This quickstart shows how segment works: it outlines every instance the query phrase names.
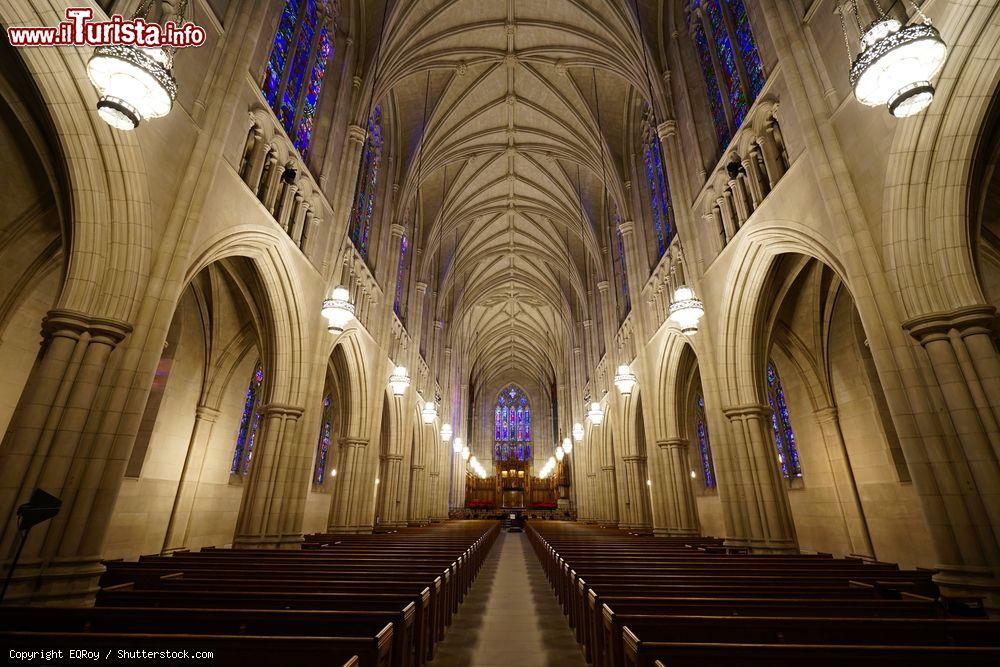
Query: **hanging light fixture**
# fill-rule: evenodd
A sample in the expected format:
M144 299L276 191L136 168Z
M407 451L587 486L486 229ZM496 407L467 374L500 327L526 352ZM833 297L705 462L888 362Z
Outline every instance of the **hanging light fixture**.
M857 0L852 0L851 6L860 37L861 50L851 63L849 75L856 99L863 104L870 106L886 105L890 114L898 118L914 115L926 109L932 101L935 90L929 80L942 68L947 55L947 46L927 16L910 0L921 22L904 26L896 19L883 12L877 0L875 5L879 15L867 28L862 29L858 12ZM852 58L843 9L841 19L849 60Z
M463 450L464 444L462 438L456 437L453 442L452 448L455 454L460 454Z
M321 315L328 320L328 332L336 334L342 333L354 317L355 313L355 306L351 303L348 289L342 285L333 289L331 297L323 301Z
M581 442L583 440L585 433L585 427L580 423L578 422L573 425L572 432L573 437L577 442Z
M464 446L461 451L461 453L462 459L466 461L469 460L471 454L470 449L466 446Z
M142 120L165 116L170 112L177 93L177 84L171 72L174 48L168 46L147 48L125 44L109 44L96 47L87 65L87 73L99 96L97 107L98 115L106 122L117 129L129 131L135 129ZM146 19L153 0L143 0L131 19ZM175 16L168 17L168 22L175 22L180 27L187 4L186 0L182 0Z
M587 415L593 425L600 425L603 421L603 411L599 403L592 402L587 414Z
M571 454L573 446L572 441L569 437L565 437L562 442L562 450L567 454Z
M557 461L562 461L565 455L565 453L561 446L557 446L555 450L555 457Z
M618 368L614 380L615 384L623 396L629 396L637 383L637 378L630 368L628 364L621 364Z
M421 413L424 424L432 424L438 415L437 409L435 403L431 401L427 401Z
M672 302L669 307L669 316L680 328L685 335L692 335L698 331L698 325L705 312L703 302L697 298L693 290L686 286L680 286L675 290Z
M404 395L411 382L407 369L403 366L397 366L393 372L389 379L389 384L395 397Z
M440 433L441 438L443 442L448 442L452 439L453 432L451 424L447 423L441 426Z

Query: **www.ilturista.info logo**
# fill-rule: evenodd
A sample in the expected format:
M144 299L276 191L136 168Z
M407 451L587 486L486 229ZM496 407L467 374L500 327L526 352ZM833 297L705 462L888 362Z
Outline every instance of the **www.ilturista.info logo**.
M207 34L203 28L188 21L179 24L169 21L162 25L139 18L126 19L120 15L112 15L108 21L93 21L93 8L67 8L65 12L66 20L53 27L8 27L6 31L10 45L17 47L44 46L94 46L118 44L149 48L167 46L178 48L203 45Z

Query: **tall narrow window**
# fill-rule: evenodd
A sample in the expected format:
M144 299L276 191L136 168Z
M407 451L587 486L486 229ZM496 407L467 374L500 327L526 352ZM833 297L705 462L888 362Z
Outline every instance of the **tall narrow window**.
M629 288L627 276L627 263L624 245L624 237L620 225L620 219L616 213L615 222L616 238L617 260L618 265L616 273L618 273L622 309L621 318L624 319L630 311L631 306Z
M333 56L332 34L335 29L335 10L330 4L322 0L286 0L266 66L261 87L262 93L301 156L306 157L311 142L313 126L328 61Z
M249 470L254 445L260 421L260 390L263 379L262 365L258 362L253 373L247 390L230 473L245 475Z
M383 143L381 111L381 105L376 105L368 121L368 136L359 169L354 206L351 216L350 238L361 256L367 260L368 254L368 245L375 206L379 170L381 162Z
M700 453L702 464L702 475L705 488L714 489L716 484L715 479L714 466L709 438L707 423L704 407L704 401L702 395L698 394L695 400L695 427L698 439Z
M773 362L769 361L767 368L767 391L771 417L771 422L777 448L778 459L783 476L787 479L802 478L802 472L793 429L781 381Z
M394 312L399 318L404 286L406 252L408 248L408 237L404 234L401 239L400 251L397 268L395 296L394 301Z
M314 483L318 485L322 485L325 479L326 469L331 439L332 427L332 397L328 393L324 398L321 428L317 450L316 460L314 472Z
M691 0L688 17L688 26L706 85L708 101L720 146L726 148L735 130L742 124L751 105L763 87L766 77L744 0Z
M521 388L511 384L499 393L495 409L495 442L494 457L496 461L519 460L524 461L532 458L532 433L531 410L527 395Z
M674 230L672 206L659 137L647 118L644 124L644 160L649 191L653 228L657 244L657 259L663 256L672 239Z

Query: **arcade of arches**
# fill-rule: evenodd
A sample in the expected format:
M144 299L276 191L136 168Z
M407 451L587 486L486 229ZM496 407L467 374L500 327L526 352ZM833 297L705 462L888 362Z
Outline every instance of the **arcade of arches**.
M177 99L170 114L124 133L100 121L85 70L89 48L0 48L0 261L0 365L5 369L0 395L0 557L9 563L18 541L15 510L38 487L62 499L60 515L30 532L8 598L41 604L92 599L102 560L204 547L295 548L309 533L370 533L508 510L660 536L706 535L758 553L827 552L932 569L943 590L1000 600L1000 83L1000 1L920 1L950 47L931 107L905 120L855 102L850 86L837 0L364 0L191 0L188 14L208 32L206 44L176 54ZM60 0L11 0L0 4L3 25L53 25L67 5ZM683 333L668 312L675 289L692 287L706 309L696 333ZM342 332L329 333L320 306L338 284L347 287L356 314ZM82 0L98 12L132 14L134 0ZM627 395L613 382L619 365L628 364L637 382ZM390 386L396 367L405 367L409 385ZM905 21L914 8L898 1L891 10ZM876 3L860 0L864 21Z

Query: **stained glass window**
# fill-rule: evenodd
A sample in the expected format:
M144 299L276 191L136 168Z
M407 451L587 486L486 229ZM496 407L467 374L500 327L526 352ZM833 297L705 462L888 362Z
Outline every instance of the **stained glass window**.
M772 429L776 441L778 460L783 476L788 479L802 478L802 472L793 429L781 381L773 362L769 361L767 368L767 392Z
M401 239L401 243L397 269L395 294L394 303L394 312L400 317L400 312L402 296L404 284L405 262L406 254L408 246L408 237L404 234Z
M260 388L264 377L261 364L258 362L251 378L246 394L230 473L244 475L249 471L254 445L261 417L260 404Z
M702 464L702 476L706 488L712 489L716 486L714 468L708 432L707 421L705 414L703 397L698 393L695 400L695 426L698 439L700 453Z
M495 409L495 459L499 461L514 460L529 460L532 456L532 434L531 411L527 395L520 387L511 384L499 393Z
M331 441L332 425L332 399L330 393L324 397L323 404L323 409L320 434L319 438L314 475L314 483L318 485L323 484L325 478L326 468Z
M739 127L745 118L750 106L763 88L766 77L744 0L693 0L690 4L688 19L690 32L705 82L712 116L720 146L725 149L735 128Z
M361 256L367 260L368 246L376 198L379 168L381 163L383 144L381 109L380 105L376 105L368 121L368 136L360 164L354 206L351 216L350 238Z
M305 158L310 145L316 112L328 61L333 55L331 32L334 28L335 10L324 0L286 0L266 66L261 87L262 93L301 155Z
M647 121L645 125L644 148L644 159L649 192L653 226L657 243L657 259L663 256L672 239L673 233L673 214L669 188L667 180L660 142L654 128Z

